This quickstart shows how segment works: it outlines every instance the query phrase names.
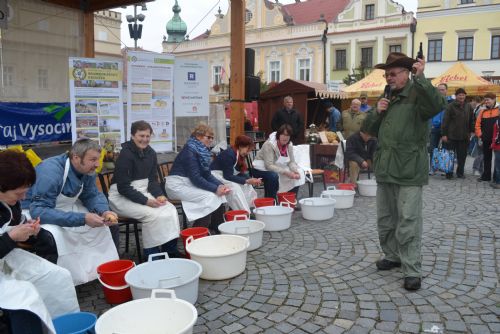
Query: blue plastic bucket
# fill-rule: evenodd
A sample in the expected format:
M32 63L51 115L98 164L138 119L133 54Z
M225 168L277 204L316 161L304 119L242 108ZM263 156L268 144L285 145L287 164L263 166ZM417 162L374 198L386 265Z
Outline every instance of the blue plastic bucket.
M53 319L53 323L57 334L95 334L94 328L98 317L94 314L89 312L77 312L75 313L71 313L65 314Z

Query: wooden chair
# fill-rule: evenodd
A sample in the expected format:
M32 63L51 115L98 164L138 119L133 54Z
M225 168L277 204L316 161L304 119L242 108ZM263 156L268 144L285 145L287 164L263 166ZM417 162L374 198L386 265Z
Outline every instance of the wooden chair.
M119 216L118 221L119 226L125 226L125 234L126 238L125 245L125 251L128 252L129 250L129 242L130 226L132 225L135 238L136 249L139 263L143 262L142 261L142 250L140 242L139 232L140 230L139 226L141 222L137 220L131 218ZM108 197L109 195L109 189L114 172L111 170L103 171L98 174L99 185L103 193L109 201Z
M165 177L169 175L173 162L161 162L163 163L158 163L157 167L157 171L160 184L165 196L168 198L168 197L165 190ZM185 229L188 227L187 220L187 218L184 211L182 207L182 203L180 200L172 199L168 199L170 203L171 203L176 207L178 214L182 215L183 222L182 223L182 228Z
M314 185L315 180L320 178L322 181L324 188L325 191L326 189L326 180L325 176L324 171L323 169L311 169L311 174L312 178L311 182L307 182L309 193L309 197L313 197Z
M343 180L347 180L347 176L349 176L349 161L347 160L346 153L346 145L343 140L342 142L341 140L340 144L344 158L344 163ZM359 180L359 175L367 173L368 179L371 179L371 173L370 169L365 170L361 169L360 169L357 180L351 180L349 181L352 183L356 183L356 181Z

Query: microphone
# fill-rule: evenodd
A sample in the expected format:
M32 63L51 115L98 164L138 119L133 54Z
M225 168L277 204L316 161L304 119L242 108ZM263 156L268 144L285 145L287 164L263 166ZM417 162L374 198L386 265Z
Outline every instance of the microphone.
M390 85L386 85L384 89L383 97L389 100L391 99L392 91L391 87Z

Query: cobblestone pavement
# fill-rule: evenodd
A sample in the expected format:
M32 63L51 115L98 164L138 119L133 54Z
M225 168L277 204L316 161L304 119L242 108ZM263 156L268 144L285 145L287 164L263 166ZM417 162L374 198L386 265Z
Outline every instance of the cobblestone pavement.
M487 182L477 182L468 169L466 179L447 180L439 175L431 177L429 186L424 188L423 279L422 289L416 292L407 292L402 286L403 277L399 269L380 273L373 264L381 255L377 235L375 215L375 198L356 197L354 208L336 211L331 221L305 221L299 212L294 213L291 229L280 232L265 232L262 247L248 254L246 271L235 279L220 281L200 281L199 297L196 305L199 315L194 331L198 333L479 333L500 333L500 217L499 208L500 191L490 188ZM93 282L77 288L82 309L100 314L111 307L104 299L99 283ZM314 193L319 194L323 188L317 182Z

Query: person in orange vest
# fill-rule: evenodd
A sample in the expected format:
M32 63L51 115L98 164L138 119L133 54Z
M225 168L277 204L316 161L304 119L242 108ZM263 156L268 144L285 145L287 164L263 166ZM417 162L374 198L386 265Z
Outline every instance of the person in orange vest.
M492 151L491 147L493 135L493 127L499 116L499 106L496 102L496 98L495 93L489 92L484 95L484 104L485 108L480 111L475 124L475 134L483 143L484 169L482 174L478 181L491 181L491 169Z

